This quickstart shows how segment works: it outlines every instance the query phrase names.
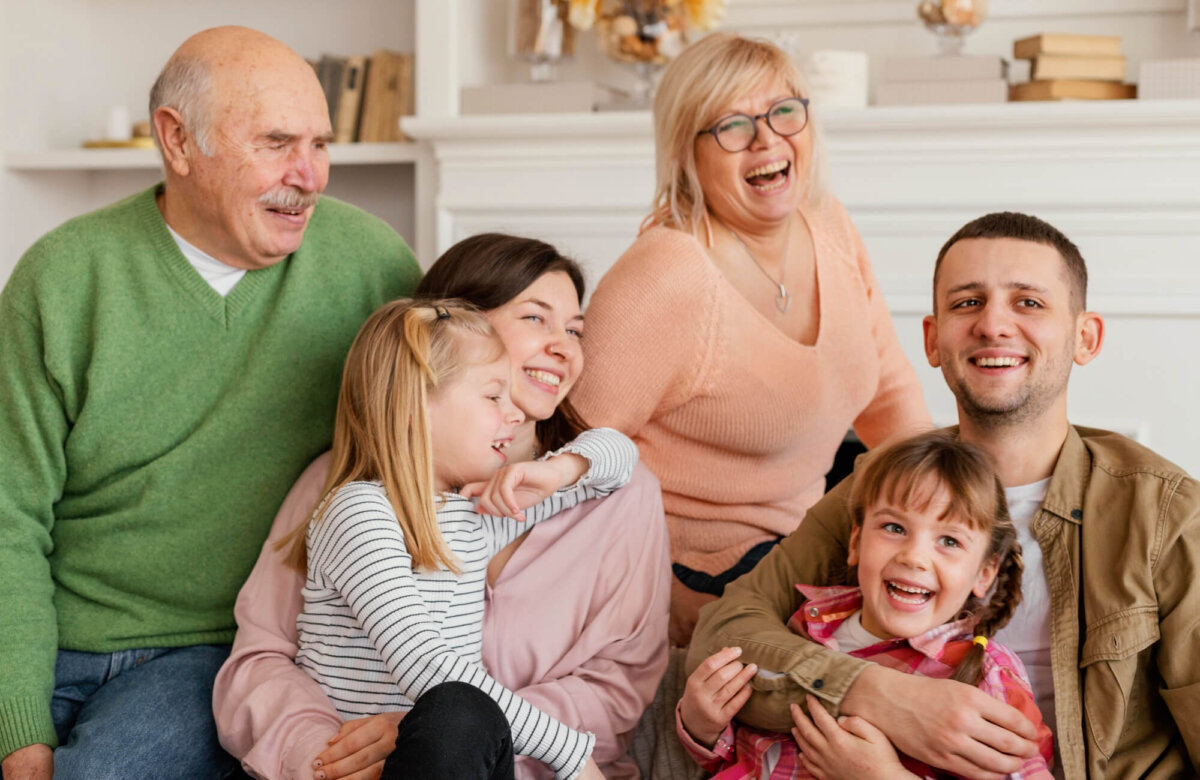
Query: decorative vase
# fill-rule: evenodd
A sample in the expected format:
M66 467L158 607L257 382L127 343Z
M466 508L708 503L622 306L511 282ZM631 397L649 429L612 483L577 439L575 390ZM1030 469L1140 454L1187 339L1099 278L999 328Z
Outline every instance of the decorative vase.
M632 98L635 103L649 105L653 94L655 74L680 52L687 43L685 14L681 4L667 0L623 0L601 4L601 13L597 16L596 25L601 48L611 59L634 66L636 77Z
M509 56L528 62L530 82L553 81L555 65L562 59L573 54L574 29L566 24L567 8L565 0L509 0L509 25L508 48Z
M961 54L964 43L964 37L982 23L987 13L987 0L922 0L918 7L918 15L929 29L937 36L939 55L954 55Z

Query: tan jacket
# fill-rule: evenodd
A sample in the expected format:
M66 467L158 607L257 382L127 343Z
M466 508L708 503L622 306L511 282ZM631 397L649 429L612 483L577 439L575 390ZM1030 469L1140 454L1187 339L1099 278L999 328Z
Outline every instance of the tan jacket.
M1066 778L1164 778L1194 775L1200 767L1200 484L1181 469L1123 436L1094 429L1070 428L1033 530L1041 547L1050 590L1052 663L1057 717L1056 737ZM728 586L722 599L702 609L687 661L689 672L708 655L725 646L743 647L742 661L785 673L782 678L755 681L756 691L738 717L752 725L782 731L791 726L787 705L809 691L836 708L866 662L824 648L789 631L784 624L799 604L795 583L832 584L854 581L845 564L851 524L846 502L851 476L810 509L803 523L752 571Z

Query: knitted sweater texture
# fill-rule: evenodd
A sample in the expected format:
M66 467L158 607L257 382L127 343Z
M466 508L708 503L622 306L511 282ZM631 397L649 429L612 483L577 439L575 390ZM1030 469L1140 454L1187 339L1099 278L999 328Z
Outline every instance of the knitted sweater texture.
M49 708L57 649L109 652L125 649L230 642L234 636L233 604L283 496L307 463L329 446L342 361L363 319L381 303L411 291L420 273L408 248L386 224L346 204L324 197L314 211L300 250L274 266L249 272L223 300L179 253L156 206L157 186L99 211L70 221L38 241L19 262L0 300L0 571L0 756L33 742L56 744Z
M658 225L643 233L603 278L587 307L586 369L571 398L589 425L613 426L635 439L643 461L661 480L674 562L713 574L729 569L753 544L790 533L825 491L825 478L838 447L850 426L869 448L893 435L931 424L916 375L900 345L861 239L840 202L830 196L820 206L807 204L800 210L811 231L815 248L820 306L819 335L811 347L793 340L768 321L733 287L691 234Z

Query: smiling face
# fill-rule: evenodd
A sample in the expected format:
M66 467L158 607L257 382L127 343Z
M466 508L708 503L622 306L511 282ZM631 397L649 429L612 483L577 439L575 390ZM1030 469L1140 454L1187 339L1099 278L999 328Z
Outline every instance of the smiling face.
M953 244L943 257L935 287L935 314L925 319L925 348L930 365L939 368L957 400L960 420L990 427L1035 424L1043 421L1066 422L1066 387L1072 363L1083 365L1099 353L1103 323L1095 313L1073 311L1070 283L1061 257L1052 246L1009 238L966 239Z
M329 171L327 144L333 137L325 99L311 68L293 55L276 62L249 62L234 75L228 67L217 67L213 74L211 158L193 148L186 179L190 206L202 227L197 245L228 265L245 269L265 268L298 250L318 196L326 187Z
M989 532L971 526L947 512L951 497L945 488L931 479L912 493L915 500L906 508L887 500L888 491L866 510L862 526L853 528L848 564L858 566L858 578L863 597L862 626L878 638L914 638L957 617L970 596L985 597L997 573L997 560L985 559L990 542Z
M583 357L581 345L583 322L577 290L567 273L556 271L544 274L508 302L488 312L488 319L504 344L512 360L513 372L511 395L514 404L531 420L544 420L549 418L577 380L583 367Z
M750 147L740 152L728 152L721 148L711 133L700 134L695 141L696 170L708 209L722 222L751 231L776 224L789 218L803 201L813 151L811 126L792 136L781 137L768 127L764 119L757 121L757 134ZM762 84L748 95L723 108L712 122L736 113L752 116L765 113L778 100L796 95L781 78L774 78Z
M508 461L505 452L517 427L524 419L522 412L513 404L509 391L511 364L507 353L494 360L497 344L491 337L465 335L460 338L459 349L476 354L487 362L471 362L448 383L430 394L427 403L431 444L434 455L434 488L442 493L470 482L486 480Z

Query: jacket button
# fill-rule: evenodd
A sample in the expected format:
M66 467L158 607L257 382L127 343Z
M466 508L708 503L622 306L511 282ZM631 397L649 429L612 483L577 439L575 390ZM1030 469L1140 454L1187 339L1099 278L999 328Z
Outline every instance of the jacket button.
M813 681L812 685L815 690L819 690L823 688L824 682L822 678L818 678Z
M820 614L819 608L815 607L810 607L808 611L809 616L814 617L818 617Z
M1083 514L1082 509L1076 508L1071 510L1070 514L1073 519L1079 520L1083 518Z

